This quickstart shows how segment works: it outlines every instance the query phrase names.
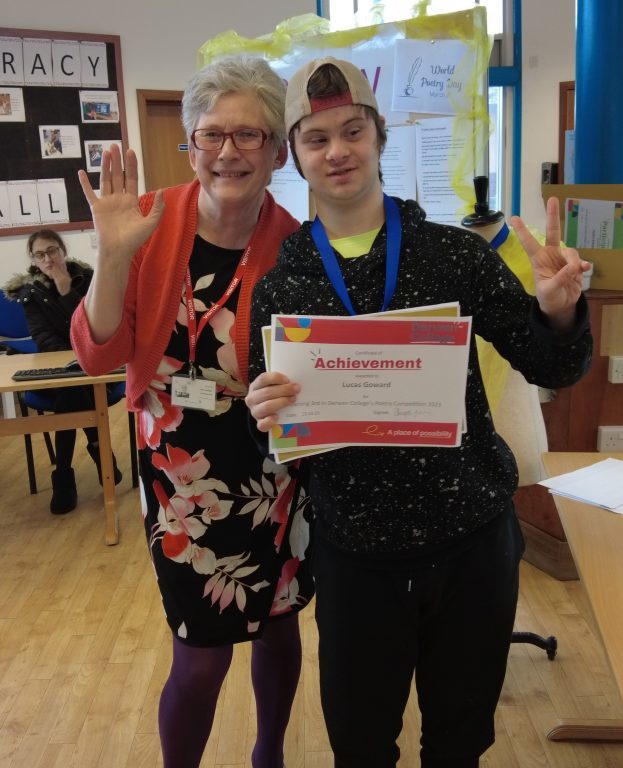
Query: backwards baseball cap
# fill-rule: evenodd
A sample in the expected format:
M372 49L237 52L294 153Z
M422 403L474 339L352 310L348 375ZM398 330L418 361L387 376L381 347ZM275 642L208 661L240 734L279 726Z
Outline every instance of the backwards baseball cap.
M349 104L369 106L379 113L378 105L372 89L367 79L359 68L350 62L329 57L312 60L299 69L290 79L287 88L285 103L285 115L286 133L303 118L320 111ZM348 89L345 93L316 98L310 98L307 91L309 80L316 71L324 65L332 65L338 69L345 79Z

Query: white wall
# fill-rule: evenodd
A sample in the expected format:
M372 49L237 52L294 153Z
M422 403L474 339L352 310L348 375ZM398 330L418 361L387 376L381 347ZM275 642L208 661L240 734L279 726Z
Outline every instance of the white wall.
M523 53L522 120L521 217L529 224L544 232L545 222L544 207L541 195L541 162L558 161L559 101L559 81L575 80L575 0L522 0Z
M122 63L129 142L139 155L139 168L142 168L136 94L137 89L182 90L196 68L198 48L206 41L227 30L233 29L243 37L255 37L272 32L277 24L285 19L305 13L316 13L316 0L177 0L92 0L65 0L55 3L42 3L38 0L16 0L3 3L0 25L10 28L74 32L87 32L120 36ZM10 237L0 235L0 286L15 272L24 272L28 264L25 249L26 236ZM92 263L93 251L89 232L69 232L63 235L72 256Z

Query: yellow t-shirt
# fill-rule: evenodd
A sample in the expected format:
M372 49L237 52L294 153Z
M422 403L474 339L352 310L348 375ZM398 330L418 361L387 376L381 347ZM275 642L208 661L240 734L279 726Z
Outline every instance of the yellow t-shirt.
M344 258L356 258L367 254L371 249L373 243L380 229L380 227L374 229L360 234L337 239L329 241L331 246Z

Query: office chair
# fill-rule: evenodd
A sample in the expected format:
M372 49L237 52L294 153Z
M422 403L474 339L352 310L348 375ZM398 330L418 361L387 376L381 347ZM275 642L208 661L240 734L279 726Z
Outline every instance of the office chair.
M27 417L29 409L36 411L40 415L53 411L54 396L43 390L18 392L18 401L22 417ZM138 468L135 425L135 417L133 412L128 412L128 419L130 450L132 484L134 488L138 487ZM24 435L30 494L37 494L37 487L31 436L27 434ZM109 406L116 404L125 396L125 382L116 382L109 387L107 400ZM49 434L45 433L47 449L51 464L56 464L55 457Z
M22 307L16 302L8 299L4 292L0 290L0 342L7 350L7 354L24 353L32 353L37 352L37 347L30 334ZM44 439L51 464L55 464L54 451L49 433L45 432ZM32 456L32 442L31 435L24 435L27 458ZM36 493L36 482L31 471L31 461L29 467L29 478L31 493Z
M514 631L512 634L511 642L516 643L527 643L532 644L546 651L547 657L550 661L554 660L557 652L557 638L553 636L544 637L532 632Z
M23 310L17 302L9 300L4 292L0 289L0 344L9 350L14 353L30 353L38 351L36 345L32 339L28 328Z

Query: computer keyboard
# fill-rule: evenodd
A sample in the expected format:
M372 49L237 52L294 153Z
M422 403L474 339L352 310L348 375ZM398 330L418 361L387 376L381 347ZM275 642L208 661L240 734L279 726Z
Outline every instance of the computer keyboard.
M23 381L49 379L63 378L84 377L88 375L82 370L70 369L62 367L54 367L50 368L26 369L17 371L12 375L12 379L16 381ZM125 368L122 367L110 372L113 373L125 373Z

